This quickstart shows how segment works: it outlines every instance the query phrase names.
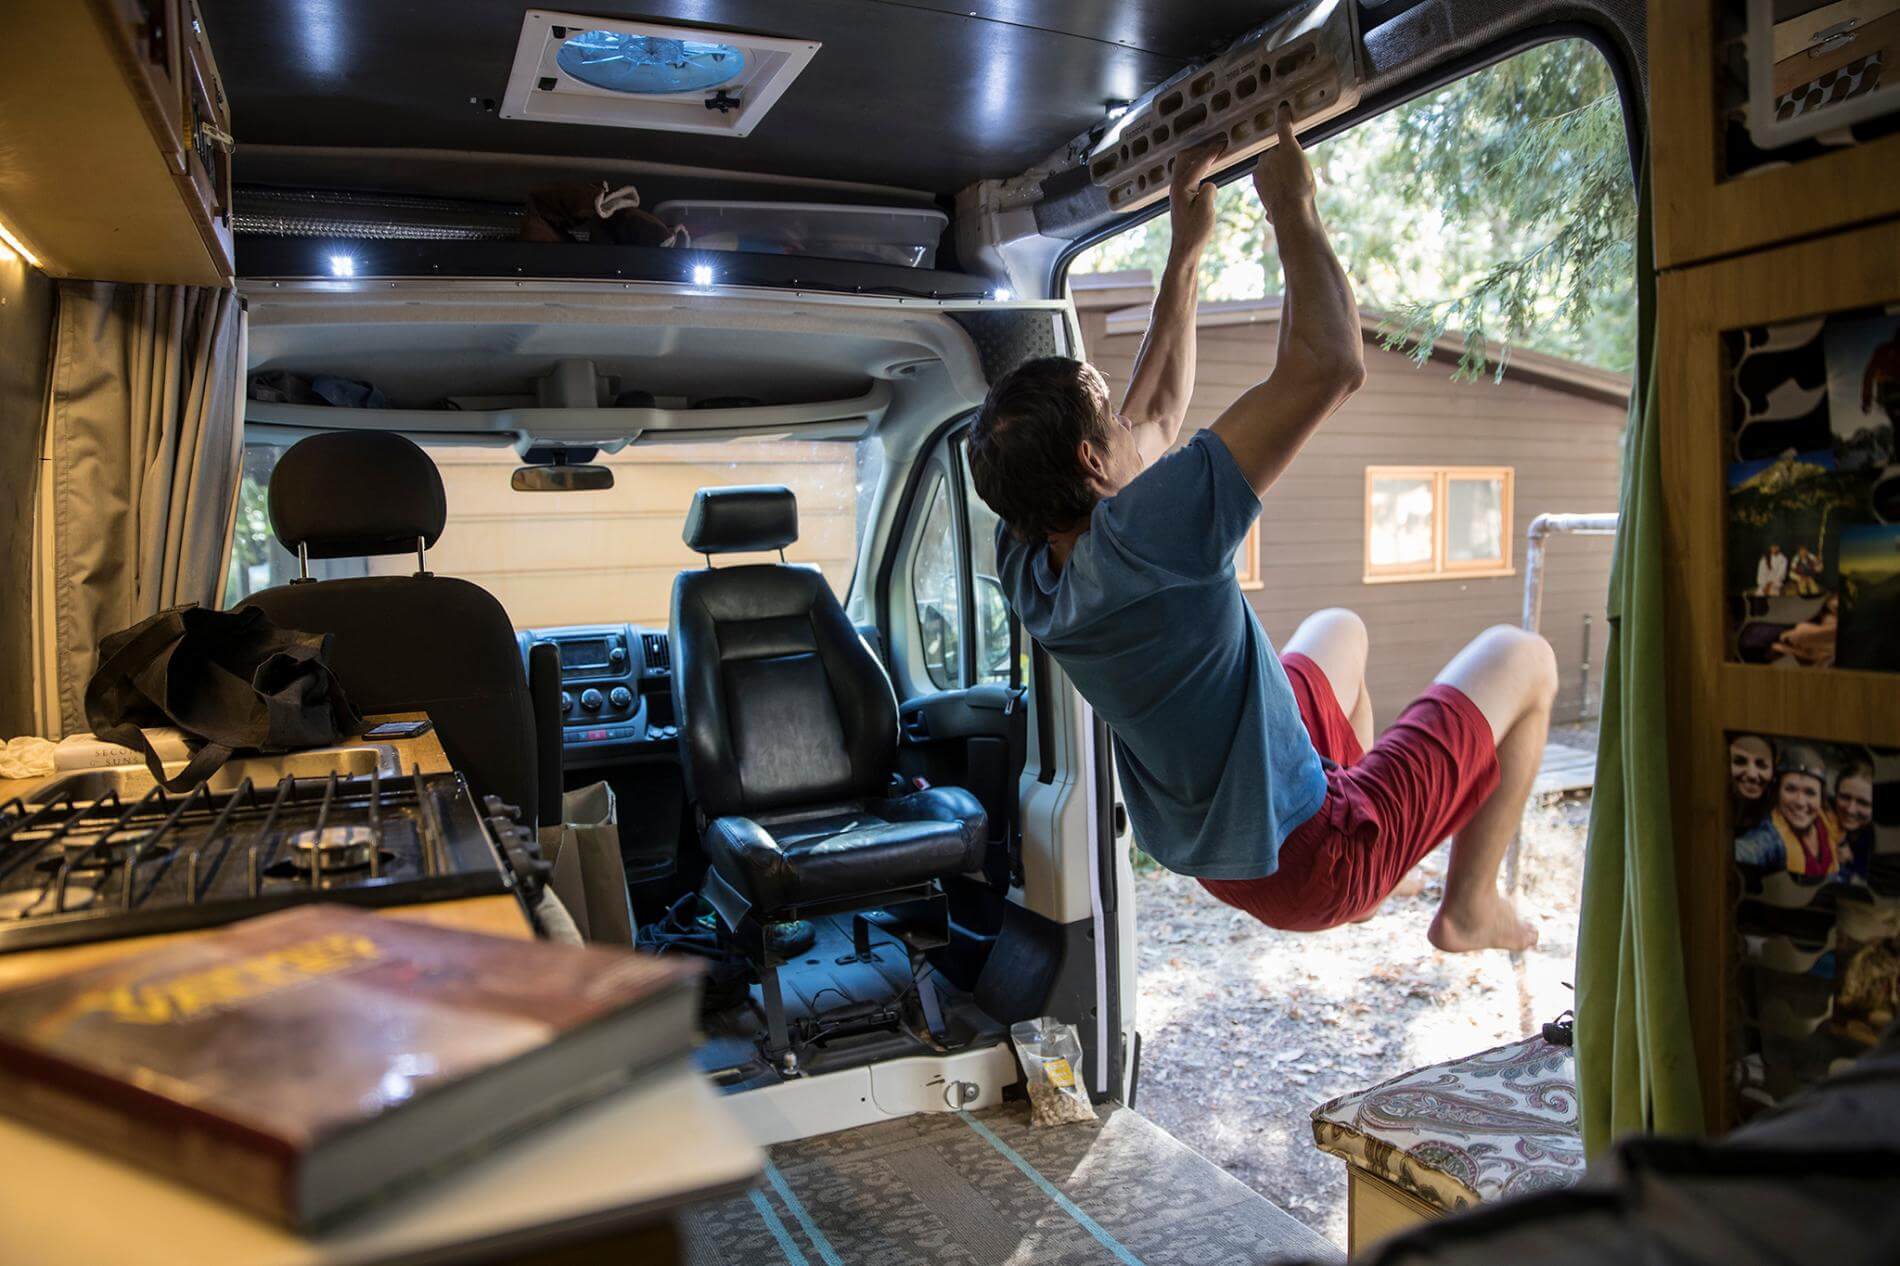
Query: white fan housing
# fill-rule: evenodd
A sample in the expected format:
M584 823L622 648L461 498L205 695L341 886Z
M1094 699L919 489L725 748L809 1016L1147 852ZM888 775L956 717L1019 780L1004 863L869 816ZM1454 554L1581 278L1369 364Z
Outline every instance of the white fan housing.
M822 46L818 42L754 35L711 28L688 28L538 9L526 13L500 113L501 117L528 121L599 125L744 137L750 133ZM594 86L567 73L557 61L565 40L586 31L606 31L699 43L713 42L742 50L745 67L735 78L714 88L670 93L625 93ZM708 107L711 99L726 108Z

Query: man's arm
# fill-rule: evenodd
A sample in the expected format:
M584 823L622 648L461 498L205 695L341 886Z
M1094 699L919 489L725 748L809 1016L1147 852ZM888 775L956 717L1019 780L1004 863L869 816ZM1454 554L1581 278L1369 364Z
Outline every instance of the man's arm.
M1217 187L1205 181L1225 147L1224 137L1182 152L1177 159L1170 196L1172 239L1147 332L1136 357L1121 412L1131 425L1145 467L1164 455L1178 437L1193 390L1196 354L1196 310L1198 302L1198 267L1215 223Z
M1263 496L1294 458L1312 431L1358 389L1365 377L1362 335L1350 284L1327 239L1315 208L1312 172L1293 134L1291 111L1282 106L1278 121L1279 141L1258 163L1253 179L1274 232L1286 282L1282 300L1277 361L1269 378L1245 393L1212 424L1257 494Z

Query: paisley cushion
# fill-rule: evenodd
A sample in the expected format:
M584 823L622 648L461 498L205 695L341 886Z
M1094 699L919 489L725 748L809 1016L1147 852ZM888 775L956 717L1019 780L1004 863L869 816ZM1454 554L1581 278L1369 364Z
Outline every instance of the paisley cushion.
M1584 1169L1571 1050L1534 1037L1452 1061L1412 1071L1376 1086L1331 1100L1311 1113L1318 1147L1391 1182L1437 1208L1454 1210L1505 1197L1568 1186L1581 1176Z

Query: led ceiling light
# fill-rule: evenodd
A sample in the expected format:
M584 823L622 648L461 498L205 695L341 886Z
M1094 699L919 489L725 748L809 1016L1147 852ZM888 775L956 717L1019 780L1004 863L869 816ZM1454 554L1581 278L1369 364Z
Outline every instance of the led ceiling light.
M41 267L39 260L7 227L4 223L0 223L0 250L6 250L18 256L28 265L37 269Z
M526 12L499 115L504 118L533 122L587 124L737 136L748 136L820 48L818 42L753 35L709 28L687 28L545 10Z

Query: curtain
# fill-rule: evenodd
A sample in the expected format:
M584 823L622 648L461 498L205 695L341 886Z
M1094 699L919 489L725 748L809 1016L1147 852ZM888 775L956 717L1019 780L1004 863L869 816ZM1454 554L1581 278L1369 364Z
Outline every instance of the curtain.
M1594 1159L1617 1137L1633 1132L1699 1134L1704 1123L1682 959L1669 779L1671 766L1665 705L1661 463L1656 385L1655 294L1648 178L1639 192L1637 268L1642 356L1626 435L1619 525L1608 598L1609 629L1593 804L1587 842L1576 970L1575 1058L1585 1150Z
M85 732L83 697L100 638L167 607L191 601L214 606L240 473L244 324L240 302L230 289L65 281L60 285L47 423L52 463L53 608L59 727L66 733Z

